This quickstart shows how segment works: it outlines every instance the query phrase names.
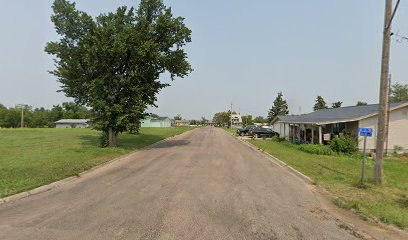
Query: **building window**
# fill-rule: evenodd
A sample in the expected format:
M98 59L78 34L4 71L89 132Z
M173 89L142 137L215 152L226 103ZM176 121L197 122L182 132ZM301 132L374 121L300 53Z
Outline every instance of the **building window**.
M336 124L332 124L332 133L336 135L340 134L341 133L345 130L346 126L346 124L344 123L334 123Z

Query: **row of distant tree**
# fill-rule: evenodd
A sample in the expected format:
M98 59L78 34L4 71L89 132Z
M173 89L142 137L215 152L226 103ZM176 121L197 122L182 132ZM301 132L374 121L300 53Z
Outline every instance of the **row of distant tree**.
M283 97L283 93L279 92L277 97L275 99L271 108L268 112L267 118L263 118L262 116L258 116L254 120L252 115L242 116L242 120L243 126L249 125L253 125L255 123L270 123L275 117L280 116L289 115L289 110L287 102ZM408 101L408 84L403 84L397 83L393 84L390 90L390 102L395 102ZM325 101L323 97L319 95L316 99L313 109L315 111L323 109L334 108L338 108L342 107L343 101L336 101L330 105ZM213 121L222 126L230 126L231 111L227 111L225 112L219 112L214 115ZM356 106L360 106L367 105L367 103L362 101L358 101ZM232 114L236 114L233 111Z
M390 93L390 102L392 103L404 101L408 101L408 84L404 84L396 83L391 86ZM328 109L329 107L325 101L322 96L317 96L316 102L313 109L316 111L322 109ZM332 103L331 107L334 108L338 108L342 106L343 102L342 101L339 101ZM367 103L362 101L358 101L356 105L357 106L367 105Z
M32 107L27 105L8 108L1 104L0 105L0 127L5 128L14 128L21 127L21 116L22 110L24 115L24 127L36 128L55 127L55 122L61 119L87 119L92 117L92 111L84 107L72 102L66 102L61 105L54 105L51 109L47 109L43 107L37 108Z

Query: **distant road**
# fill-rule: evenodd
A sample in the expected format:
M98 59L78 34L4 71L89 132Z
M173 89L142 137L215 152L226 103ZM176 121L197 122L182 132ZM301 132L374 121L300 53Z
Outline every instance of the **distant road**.
M143 150L124 160L103 167L56 189L11 203L0 205L0 239L76 239L172 239L176 240L191 239L228 239L233 240L250 239L358 239L362 235L357 234L329 211L317 193L307 184L284 168L274 164L262 154L250 148L221 129L208 127L191 131L147 150Z

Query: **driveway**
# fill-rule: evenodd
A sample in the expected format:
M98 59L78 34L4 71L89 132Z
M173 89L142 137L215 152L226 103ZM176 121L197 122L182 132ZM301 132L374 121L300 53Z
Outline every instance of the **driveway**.
M63 185L53 190L10 203L0 205L0 239L77 239L172 239L176 240L191 239L234 239L352 239L377 237L385 239L395 236L385 230L368 225L353 216L344 216L323 199L314 186L306 183L286 169L272 162L268 157L244 144L221 129L210 127L191 131L146 150L139 151L123 160L115 162L84 175L78 179Z

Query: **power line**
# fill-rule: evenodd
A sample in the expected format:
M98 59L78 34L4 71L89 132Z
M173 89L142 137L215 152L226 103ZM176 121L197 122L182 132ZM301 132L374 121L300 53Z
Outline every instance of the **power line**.
M398 43L402 43L403 41L407 41L408 43L408 37L403 35L401 35L397 33L393 33L390 35L397 37L396 42Z
M389 21L387 26L386 29L387 30L390 28L394 18L398 9L400 2L400 0L398 0L396 4L392 13L392 15L390 21Z

